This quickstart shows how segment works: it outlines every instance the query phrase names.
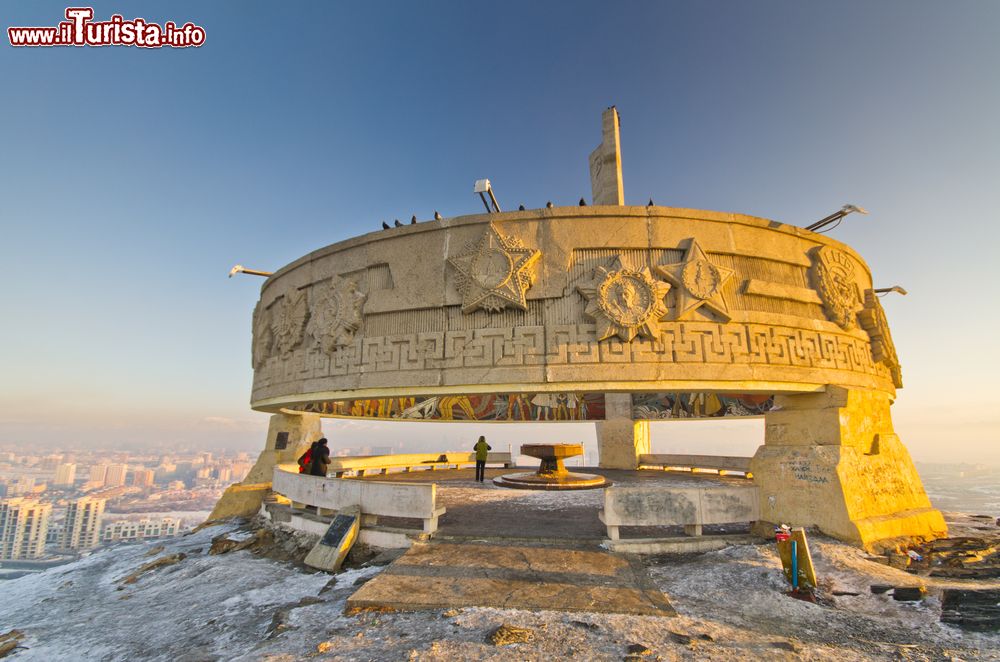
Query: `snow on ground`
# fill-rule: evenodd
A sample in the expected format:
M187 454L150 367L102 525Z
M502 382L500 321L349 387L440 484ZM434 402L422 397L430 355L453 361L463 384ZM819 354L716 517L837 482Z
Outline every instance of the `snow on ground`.
M766 658L820 660L927 659L1000 659L1000 633L969 633L938 623L939 602L932 584L931 597L922 604L901 603L869 591L871 583L915 584L918 577L865 560L864 552L827 539L814 539L811 546L818 574L827 591L854 591L860 595L835 597L832 607L806 603L784 596L786 586L773 545L744 545L702 555L648 559L651 576L680 614L675 618L474 608L445 612L343 614L346 599L360 582L380 571L376 566L339 573L336 584L324 592L331 575L253 556L247 551L208 556L211 538L235 527L211 527L191 535L163 542L167 548L151 557L144 556L154 544L118 546L40 574L0 583L0 631L16 627L28 635L13 660L155 660L188 662L218 660L289 662L307 657L328 660L622 660L629 644L644 644L664 659L728 660ZM489 633L503 623L533 629L534 642L501 647L485 642ZM180 552L188 555L180 563L152 571L124 588L118 581L152 559ZM302 598L317 598L320 602L299 605ZM529 492L516 498L538 498Z

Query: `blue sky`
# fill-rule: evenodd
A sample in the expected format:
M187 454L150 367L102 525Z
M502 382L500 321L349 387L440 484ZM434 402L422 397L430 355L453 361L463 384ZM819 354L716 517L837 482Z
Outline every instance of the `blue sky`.
M162 445L240 440L259 446L263 416L249 411L249 321L260 281L224 277L234 263L273 269L321 246L380 227L380 221L477 212L472 180L490 176L503 205L572 204L590 192L586 156L599 140L600 112L614 102L621 112L626 202L737 211L805 225L852 201L869 209L832 232L867 258L878 285L903 284L912 294L884 299L907 382L893 410L897 429L918 459L999 459L1000 413L995 393L997 296L1000 190L1000 2L736 2L585 3L97 2L94 15L196 23L207 29L206 45L197 49L74 48L20 49L0 45L0 210L3 316L0 334L0 442L147 440ZM0 8L3 25L56 25L66 4L22 1Z

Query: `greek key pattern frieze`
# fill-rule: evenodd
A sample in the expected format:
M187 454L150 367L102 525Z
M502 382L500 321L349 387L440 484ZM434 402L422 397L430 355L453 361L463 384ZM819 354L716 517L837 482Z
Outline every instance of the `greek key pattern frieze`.
M635 337L630 343L614 338L599 343L594 323L432 332L357 338L329 356L314 347L295 350L285 357L272 357L257 373L257 387L305 379L318 379L370 373L537 366L677 364L746 364L849 371L882 376L886 369L873 361L869 342L853 335L759 324L722 324L707 322L683 322L663 325L656 339Z

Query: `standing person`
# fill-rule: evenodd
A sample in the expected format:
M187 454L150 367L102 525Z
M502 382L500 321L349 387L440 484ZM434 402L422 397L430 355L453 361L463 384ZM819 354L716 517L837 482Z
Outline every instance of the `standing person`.
M329 463L330 454L326 438L321 438L316 443L312 451L312 455L311 462L309 466L309 474L315 476L326 476Z
M484 436L480 436L474 447L474 450L476 454L476 479L479 483L484 481L486 461L488 456L487 454L491 447L487 443Z

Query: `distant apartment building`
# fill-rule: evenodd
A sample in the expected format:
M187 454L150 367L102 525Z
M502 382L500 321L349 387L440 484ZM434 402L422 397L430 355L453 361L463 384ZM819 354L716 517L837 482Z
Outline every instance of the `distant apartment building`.
M0 500L0 560L34 559L44 556L48 524L52 508L50 504L27 498L12 498Z
M104 528L102 534L102 542L130 541L155 538L177 536L180 530L181 521L174 518L165 517L161 519L144 519L137 521L121 520L109 523Z
M64 456L60 454L51 454L43 457L39 465L41 469L49 471L54 470L63 462Z
M98 464L90 467L88 477L88 482L98 486L104 486L107 477L108 464Z
M35 476L21 476L8 490L11 496L28 496L40 494L45 491L46 483L35 483Z
M60 465L56 468L55 477L53 481L53 485L62 487L73 486L75 481L77 464L73 463L65 463Z
M155 477L155 473L152 469L138 468L133 471L132 476L132 485L136 487L151 487L154 485Z
M74 500L68 504L62 539L59 547L66 549L89 549L97 546L100 542L101 522L106 502L105 498L98 498L87 496Z
M108 464L104 485L110 487L124 486L126 483L127 469L127 465L123 464Z
M46 537L46 545L57 547L60 546L63 538L64 524L61 522L54 521L50 520Z
M35 478L32 476L21 476L11 487L9 491L11 496L20 496L29 494L34 490L35 484Z

